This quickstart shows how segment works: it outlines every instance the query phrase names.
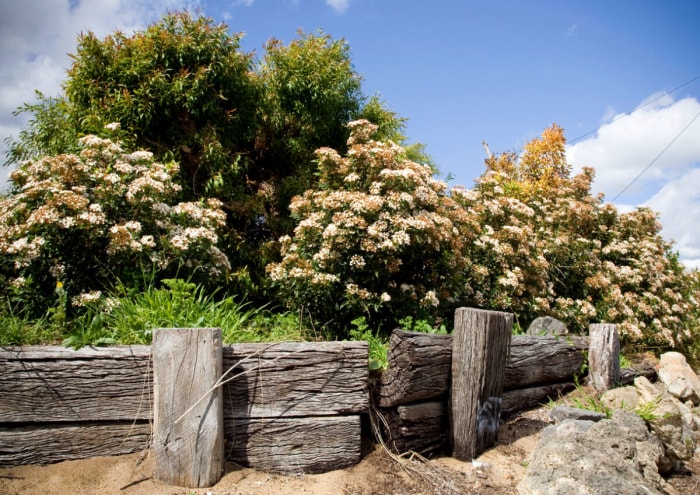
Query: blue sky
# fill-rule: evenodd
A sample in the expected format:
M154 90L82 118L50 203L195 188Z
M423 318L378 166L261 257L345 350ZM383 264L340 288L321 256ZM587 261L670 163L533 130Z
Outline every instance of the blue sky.
M593 166L598 174L594 187L624 210L643 204L660 212L665 237L674 241L687 267L700 267L700 31L700 2L628 0L608 1L517 1L513 0L420 2L409 0L81 0L25 0L0 5L0 85L0 137L16 135L23 122L10 112L22 102L31 100L33 88L56 95L69 63L66 53L73 51L77 32L88 29L103 36L118 28L128 33L154 20L168 10L196 7L215 20L227 23L232 31L245 33L243 49L261 54L264 42L272 36L287 42L295 38L297 30L321 30L348 41L356 70L364 76L364 93L381 95L389 106L408 120L409 139L424 143L443 173L454 175L453 183L469 187L483 170L484 140L493 152L514 151L554 122L562 126L572 143L567 154L574 167Z

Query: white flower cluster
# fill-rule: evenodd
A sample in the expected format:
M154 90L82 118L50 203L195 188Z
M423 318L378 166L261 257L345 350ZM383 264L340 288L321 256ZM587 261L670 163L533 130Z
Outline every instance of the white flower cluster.
M102 294L100 290L90 291L91 292L82 293L76 296L71 300L71 304L76 307L85 307L95 303L101 298Z
M220 276L231 268L228 259L217 247L219 230L226 225L226 217L221 202L214 199L176 204L175 199L181 187L172 180L179 169L175 163L162 164L154 161L152 153L143 150L125 154L117 143L94 136L86 136L80 140L82 151L77 155L51 156L25 163L10 174L13 192L0 200L0 257L11 260L16 271L15 278L29 274L44 256L53 268L49 274L56 280L62 279L71 259L83 255L85 250L95 250L104 245L104 253L93 252L94 259L110 270L120 263L133 265L139 255L163 268L179 263L206 268L212 276ZM70 232L81 233L74 237L87 244L71 246L71 251L57 252L55 247L63 245ZM87 290L73 301L78 305L89 302L94 293ZM115 125L110 125L113 131L119 128Z
M370 138L377 127L366 121L357 121L350 124L349 150L345 158L333 150L325 147L317 151L320 173L319 186L292 200L290 209L298 221L293 238L281 239L283 261L268 266L268 274L296 303L323 302L331 309L340 301L347 306L364 307L368 304L400 306L408 301L417 302L427 310L435 310L450 291L447 287L455 274L467 264L463 256L463 240L457 227L465 218L462 211L446 193L446 184L435 179L429 167L403 159L403 149L394 144L374 141ZM412 291L403 291L399 287L411 287Z

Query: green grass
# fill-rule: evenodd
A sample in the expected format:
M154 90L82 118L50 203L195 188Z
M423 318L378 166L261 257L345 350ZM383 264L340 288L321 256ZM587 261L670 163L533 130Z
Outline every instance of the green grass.
M609 419L612 415L613 410L602 403L599 396L595 395L585 395L580 398L572 398L573 407L580 409L587 410L604 414Z
M37 320L31 320L14 314L7 307L0 309L0 345L62 344L68 347L78 348L89 345L138 344L150 344L154 328L190 328L217 327L222 329L223 341L227 343L293 341L310 340L311 333L294 313L277 313L264 308L255 308L246 303L236 301L233 297L207 293L199 286L179 279L163 280L163 287L151 287L140 293L130 294L123 288L91 305L83 314L71 320L59 321L51 314Z
M604 404L601 399L603 395L588 387L584 387L575 380L575 384L576 390L566 397L558 400L554 400L550 398L546 406L551 409L559 405L564 405L575 408L597 412L605 414L609 418L612 416L613 410Z
M370 371L380 370L388 368L388 357L387 359L388 344L387 339L381 337L379 332L373 332L366 323L366 317L359 317L351 322L353 327L348 331L349 335L353 341L368 341L369 365Z
M638 405L634 410L635 413L643 419L648 422L650 422L660 418L657 414L659 404L661 397L659 396L656 400Z
M152 337L152 333L155 328L168 327L173 328L218 327L222 328L225 342L240 342L241 330L257 311L235 301L230 297L216 299L214 294L208 294L199 286L177 279L165 280L162 288L150 288L133 296L124 296L111 300L109 304L112 308L108 310L103 305L96 313L92 311L85 315L83 328L89 328L93 321L104 330L110 338L121 344L150 344Z
M0 312L0 345L6 346L15 345L35 345L55 343L61 339L63 329L51 323L48 319L30 320L16 314L10 309Z
M619 363L620 369L632 367L633 363L632 362L628 357L621 353L620 352L619 359Z
M263 308L254 308L245 303L238 302L231 296L216 298L216 294L206 293L202 287L178 279L164 280L165 288L150 288L136 295L120 297L113 302L111 310L86 315L82 328L89 328L94 321L102 329L105 337L110 338L121 344L149 344L152 339L152 333L155 328L190 328L217 327L222 329L223 341L227 343L246 342L265 342L287 340L307 340L307 333L294 314L275 314Z

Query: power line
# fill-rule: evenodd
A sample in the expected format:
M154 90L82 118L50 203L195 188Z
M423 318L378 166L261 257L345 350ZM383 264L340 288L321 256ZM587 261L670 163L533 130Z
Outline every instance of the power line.
M699 111L691 120L671 141L640 173L636 176L613 198L611 202L615 202L621 195L643 175L669 148L673 145L675 141L681 137L685 132L694 122L700 115Z
M700 75L699 75L685 82L668 92L664 92L655 98L652 99L637 108L640 109L645 107L659 100L664 97L672 94L676 92L686 86L700 79ZM604 124L593 130L587 132L583 134L572 140L568 140L568 144L573 144L597 132L604 126L609 124ZM629 114L624 114L617 119L613 120L613 122L616 122L630 116L632 112L628 113Z

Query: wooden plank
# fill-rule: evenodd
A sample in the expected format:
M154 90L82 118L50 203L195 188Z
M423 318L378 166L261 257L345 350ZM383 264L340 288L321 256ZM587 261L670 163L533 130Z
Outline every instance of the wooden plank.
M359 463L361 454L361 424L359 414L350 416L327 416L302 418L240 419L226 422L226 451L228 460L245 466L268 471L289 474L319 473L348 467Z
M154 409L154 478L167 484L184 487L211 487L219 481L224 471L223 409L222 390L217 384L222 374L222 334L220 328L158 328L153 331Z
M151 397L152 377L150 365L150 346L137 346L71 349L53 346L30 346L26 347L0 347L0 413L0 423L61 421L72 422L84 420L99 421L114 421L140 419L149 419L151 415Z
M72 349L52 346L33 346L18 348L0 348L0 395L6 400L0 401L0 423L91 420L110 421L152 418L152 369L150 365L151 346L140 346ZM302 343L256 344L235 344L224 347L225 370L247 357L252 358L236 366L233 373L247 373L224 387L226 417L316 416L367 412L368 408L368 351L366 342L308 342Z
M65 423L49 425L37 425L7 428L0 428L0 467L34 464L42 465L69 460L80 459L98 456L109 456L126 454L148 449L151 430L149 422L140 421L135 423L129 422L91 424L87 423Z
M383 432L385 445L399 455L411 451L426 455L441 448L445 444L447 423L447 406L445 401L431 401L399 406L395 408L380 410L384 420L380 422Z
M515 389L538 384L555 383L571 380L575 374L582 371L589 343L589 338L576 336L564 337L542 337L521 335L513 337L511 341L511 352L509 361L506 367L504 379L504 389Z
M630 368L624 368L620 369L620 377L619 381L620 385L628 385L634 382L634 379L639 376L643 376L651 381L655 381L657 378L657 371L653 364L648 362L641 362L643 363L636 364Z
M589 382L598 392L603 392L616 386L620 380L620 367L619 363L620 345L619 336L616 325L603 323L593 324L589 325L590 343L588 356L589 362Z
M388 355L389 368L381 373L373 390L376 401L380 407L389 407L437 398L446 395L448 390L452 355L452 335L435 335L397 330L392 333ZM569 380L582 369L590 340L586 337L573 336L567 337L542 337L519 335L511 338L510 358L506 366L503 385L504 390L520 388L541 383L556 383Z
M78 420L87 433L93 427L93 421L148 419L152 417L152 387L151 346L69 349L58 347L37 346L18 348L0 348L0 392L5 400L0 401L0 427L3 423L19 432L25 432L12 425L33 422L56 422L56 424L41 426L39 437L31 432L12 437L14 442L31 441L30 445L15 445L16 454L8 447L5 451L8 465L19 463L23 455L32 463L37 462L33 447L44 442L37 440L42 434L52 438L50 432L75 431ZM366 412L369 406L368 389L368 351L366 342L318 342L314 343L238 344L223 347L229 368L241 360L250 359L235 366L235 373L246 372L224 388L227 398L227 417L241 419L251 414L274 417L299 415L316 416ZM55 462L69 459L123 452L110 449L110 435L66 435L57 440L71 443L55 456L48 453L45 462ZM101 436L105 439L104 449L98 449ZM323 463L309 462L312 470ZM70 424L73 430L64 430L62 423Z
M445 433L447 422L447 400L440 400L410 404L379 410L383 416L382 428L385 444L395 452L400 454L410 451L426 454L436 451L445 445L446 437ZM502 392L501 415L502 419L520 411L540 406L551 398L555 400L562 394L575 388L575 384L571 382L563 382L507 391Z
M549 384L514 390L504 391L502 397L502 417L506 417L519 411L537 407L551 399L556 400L562 394L575 388L574 382L562 382L564 383Z
M368 411L369 405L368 380L368 346L366 342L285 342L274 344L235 344L224 347L224 369L228 377L238 376L224 387L224 415L226 419L249 417L297 417L354 414Z
M511 339L513 314L470 308L458 308L455 313L455 321L450 394L449 417L449 440L453 457L465 461L471 460L496 442L501 409L501 399L504 372L507 361Z
M415 332L410 332L397 329L392 332L389 345L388 358L389 365L388 369L382 372L378 381L378 385L373 392L380 407L389 407L431 399L447 394L451 367L453 335L437 335Z

